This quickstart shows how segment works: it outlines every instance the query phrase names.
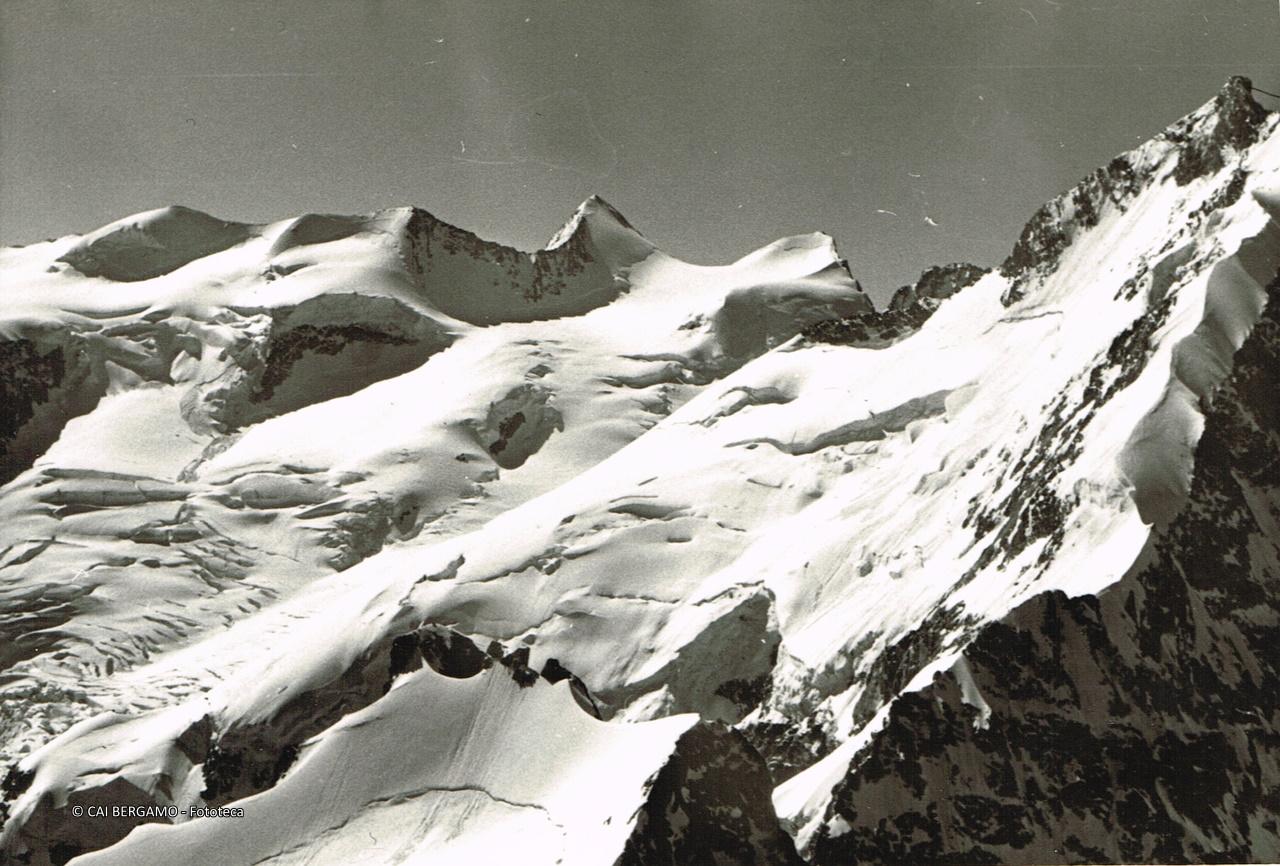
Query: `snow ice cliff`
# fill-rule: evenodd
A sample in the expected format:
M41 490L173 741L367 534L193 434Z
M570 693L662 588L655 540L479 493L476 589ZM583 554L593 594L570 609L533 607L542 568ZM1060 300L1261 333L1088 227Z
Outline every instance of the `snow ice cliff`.
M662 253L602 199L590 198L544 249L528 253L486 241L416 208L246 226L176 206L129 217L93 232L0 252L0 859L15 864L331 863L736 864L1195 862L1280 859L1280 122L1236 77L1213 100L1040 209L999 268L935 267L876 311L826 235L783 238L725 267L693 266ZM233 807L242 817L190 817L194 807Z

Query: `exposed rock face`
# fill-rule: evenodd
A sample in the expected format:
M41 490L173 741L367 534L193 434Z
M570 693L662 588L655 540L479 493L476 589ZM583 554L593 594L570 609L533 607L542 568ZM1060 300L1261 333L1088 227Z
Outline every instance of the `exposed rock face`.
M170 367L180 355L198 352L198 342L185 332L181 323L140 321L105 326L85 319L66 324L23 322L16 327L17 338L0 342L0 363L6 367L0 410L0 483L6 483L25 470L56 441L65 424L93 410L114 384L121 381L171 383Z
M1002 297L1007 306L1023 298L1026 284L1036 275L1044 275L1054 268L1062 254L1079 233L1096 225L1101 211L1109 205L1122 210L1146 180L1140 154L1133 152L1118 156L1107 165L1085 178L1070 192L1042 206L1025 226L1011 253L999 267L1000 273L1010 280L1010 287Z
M1221 96L1043 208L996 272L961 263L930 269L877 313L826 235L785 237L725 267L692 266L657 251L605 202L590 198L542 251L511 251L408 207L361 216L314 215L242 228L177 208L129 218L90 235L1 252L0 316L5 478L0 478L0 845L4 863L163 866L173 863L503 862L514 838L529 865L1276 860L1280 855L1280 657L1273 649L1280 613L1280 118L1251 108L1247 82L1232 80ZM206 806L241 810L235 819L192 816ZM137 807L117 814L74 812L101 805Z
M140 825L154 823L168 823L169 818L145 813L160 809L147 793L124 779L118 777L103 786L72 794L64 808L54 810L46 799L25 823L23 844L31 853L22 855L14 862L32 866L63 866L77 856L117 843ZM73 814L74 809L84 810Z
M959 663L920 692L900 697L852 776L837 786L828 821L807 853L815 863L1268 862L1280 855L1280 780L1273 771L1280 756L1280 658L1274 641L1280 621L1280 542L1275 533L1280 497L1280 281L1277 274L1262 318L1237 354L1230 380L1211 396L1187 504L1168 526L1156 532L1130 574L1098 596L1068 597L1058 592L1039 596L980 632Z
M66 371L66 359L62 348L55 345L42 352L37 344L30 339L21 338L0 343L0 426L0 483L7 482L29 466L32 458L42 452L49 444L48 440L23 448L17 440L20 432L31 422L39 407L49 401L50 393L60 386Z
M600 198L589 199L546 249L530 253L484 240L470 232L451 225L417 208L406 225L405 255L409 269L433 304L444 313L483 326L499 321L525 321L577 314L614 298L627 288L622 276L626 268L647 256L655 248L641 237L618 212ZM484 293L455 292L453 283L483 284Z
M694 863L712 863L738 866L765 863L781 866L799 866L803 862L796 854L793 841L781 829L769 797L773 785L761 758L742 735L711 725L698 725L682 736L669 763L651 780L648 794L625 850L614 866L677 866Z
M478 425L477 434L485 448L499 466L508 469L517 468L542 447L554 432L565 429L562 415L551 403L551 392L534 384L525 384L492 403L482 425Z
M1108 206L1123 210L1136 192L1149 183L1160 162L1151 160L1153 146L1167 142L1176 146L1177 159L1173 175L1179 187L1217 172L1225 165L1228 151L1237 152L1253 144L1267 112L1252 99L1250 79L1234 75L1207 108L1173 125L1156 141L1118 157L1083 180L1069 192L1043 206L1026 225L1011 254L1000 266L1000 272L1011 281L1002 299L1008 305L1022 299L1031 276L1049 272L1079 233L1096 225L1101 214Z
M909 306L855 315L839 319L828 319L809 326L802 332L805 338L817 342L873 348L886 347L916 332L932 313L932 309L924 305L915 304Z
M388 692L397 678L420 669L425 665L445 677L464 679L476 676L498 664L506 668L515 682L528 687L538 680L538 674L518 663L518 651L505 657L499 644L497 654L484 652L465 636L439 626L427 626L407 633L385 637L358 657L339 677L302 692L265 721L236 721L218 730L202 723L198 727L204 740L197 745L203 765L204 788L200 799L211 805L224 805L274 786L295 761L304 743L347 715L371 705Z
M923 272L921 276L914 285L900 287L891 298L888 309L892 311L905 311L914 305L932 301L936 302L946 299L962 289L975 283L987 273L989 269L966 263L953 263L948 265L932 267Z
M1184 134L1178 129L1172 138L1180 144L1179 157L1174 176L1179 185L1184 185L1198 178L1217 172L1225 165L1227 148L1239 150L1253 144L1267 113L1252 97L1252 81L1247 77L1233 76L1215 98L1213 123L1209 132L1197 135Z
M827 321L841 321L874 315L873 305L855 280L857 294L824 298L805 283L773 285L767 284L732 293L726 298L723 308L717 312L713 323L723 355L735 360L755 357L795 336L823 326ZM845 264L841 262L828 268L827 272L852 280Z
M351 394L377 381L392 378L420 366L427 358L451 344L455 336L445 327L392 299L368 300L328 295L291 307L262 310L238 310L243 314L265 314L271 316L271 326L260 367L253 365L249 392L235 397L250 402L242 407L244 415L233 423L223 422L226 431L299 408L321 399L331 399Z
M900 287L893 295L887 308L882 311L875 311L868 302L865 308L839 318L825 319L807 326L802 332L806 338L818 342L878 348L893 344L911 335L933 314L940 302L980 280L989 271L978 266L962 263L928 268L914 285Z

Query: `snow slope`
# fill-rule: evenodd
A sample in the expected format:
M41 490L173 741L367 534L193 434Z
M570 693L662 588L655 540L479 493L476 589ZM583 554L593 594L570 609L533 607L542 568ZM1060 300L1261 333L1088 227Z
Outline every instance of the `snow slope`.
M877 313L825 235L785 238L722 268L693 266L659 252L601 199L588 200L544 250L528 254L490 243L414 209L244 227L176 207L128 218L91 234L0 252L5 407L0 504L0 747L5 763L5 856L22 863L313 862L489 862L520 840L522 863L1048 862L1280 857L1276 814L1280 664L1272 651L1277 579L1276 279L1280 266L1280 134L1235 78L1216 99L1040 210L998 272L955 266L930 272ZM70 810L115 804L243 809L243 817L125 816L88 823ZM1153 753L1184 772L1150 771Z

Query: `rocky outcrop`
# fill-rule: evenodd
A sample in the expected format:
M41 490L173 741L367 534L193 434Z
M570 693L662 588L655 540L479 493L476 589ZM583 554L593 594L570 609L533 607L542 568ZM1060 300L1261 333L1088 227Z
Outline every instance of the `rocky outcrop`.
M999 266L999 272L1011 282L1002 298L1003 303L1010 305L1021 299L1031 281L1052 271L1062 255L1080 233L1095 226L1108 207L1123 209L1146 180L1142 154L1132 152L1115 157L1106 167L1096 170L1068 192L1042 206L1025 225L1011 253Z
M1243 76L1232 76L1215 98L1213 106L1213 118L1208 130L1187 130L1176 126L1169 133L1170 139L1179 145L1178 159L1174 172L1174 178L1179 185L1185 185L1198 178L1216 173L1225 165L1228 149L1241 150L1256 142L1259 128L1267 115L1267 111L1252 98L1252 80Z
M832 320L841 321L874 314L873 305L849 271L846 262L840 260L808 278L791 283L765 284L731 292L725 299L722 308L715 313L711 323L717 346L723 358L719 365L729 370L783 343L791 338Z
M304 742L347 715L370 705L386 694L395 678L422 668L425 663L446 676L468 678L492 666L494 660L479 651L471 640L446 628L425 627L415 631L387 637L368 648L336 678L306 690L281 707L271 718L208 731L203 769L204 788L199 796L207 805L222 805L268 789L275 785L292 764ZM466 663L472 658L478 660L474 666Z
M947 265L931 267L925 270L915 284L899 288L892 296L888 306L889 311L905 311L918 304L936 303L975 283L989 272L989 269L966 263L952 263Z
M260 309L237 309L240 315L269 317L269 328L253 345L242 348L238 363L216 384L204 389L217 396L219 429L225 432L319 402L357 392L371 384L411 371L453 342L455 336L447 327L390 298L374 298L352 295L323 295L295 305Z
M579 314L613 300L626 289L625 270L655 250L613 207L597 197L590 198L545 249L530 253L481 238L415 207L405 227L403 254L407 268L425 298L438 310L459 319L483 326L505 321L529 321Z
M700 864L800 866L804 862L797 856L793 841L782 831L770 799L771 781L762 759L743 735L713 724L698 724L681 737L670 760L650 782L648 795L636 819L636 826L615 866L678 866Z
M1229 151L1241 151L1255 142L1267 112L1251 98L1252 83L1247 77L1232 76L1207 110L1195 113L1170 126L1163 135L1137 149L1121 155L1082 180L1077 186L1040 208L1024 228L1012 252L1000 266L1000 272L1011 281L1001 300L1008 306L1022 299L1033 277L1050 273L1063 253L1080 233L1096 225L1109 207L1123 211L1135 193L1148 184L1158 169L1174 154L1173 176L1178 186L1219 172L1226 164Z
M545 444L553 433L564 430L564 418L553 404L553 394L547 389L534 384L523 384L490 405L483 421L473 425L478 440L495 462L503 469L515 469L522 465Z
M839 318L830 318L811 324L802 331L805 338L817 342L873 348L881 348L897 342L916 332L944 300L981 279L989 271L978 266L963 263L928 268L913 285L900 287L894 294L886 310L876 311L867 303L867 308Z
M151 776L125 778L107 771L90 783L77 779L43 788L39 800L6 830L5 855L30 866L64 863L72 857L111 846L141 823L175 823L180 809L193 805L218 807L274 787L294 764L304 743L347 715L376 703L399 677L427 666L446 677L468 679L498 665L523 687L572 679L575 697L586 712L596 716L583 683L559 666L540 675L527 667L528 647L505 653L497 643L485 653L470 638L443 627L429 625L403 634L385 636L354 660L338 676L300 691L268 718L222 722L206 716L175 732L171 740L153 748L161 755ZM30 787L40 769L9 768L1 789L0 806L5 810ZM119 719L102 722L107 738L113 723L120 725L120 738L128 739L129 721ZM88 807L136 807L135 811L98 814ZM77 807L88 810L93 820L81 820Z
M174 353L152 339L142 342L141 352L151 356L157 374L150 378L181 387L180 410L183 421L197 434L227 436L256 423L318 402L351 394L371 384L412 370L452 343L454 335L443 326L394 299L343 294L321 296L291 305L223 310L214 322L186 322L182 347L197 363L169 375ZM149 329L164 334L165 322L161 321Z
M893 344L915 333L933 312L923 305L914 305L904 309L869 312L839 319L830 319L811 325L802 331L803 337L814 342L854 346L866 348L882 348Z
M1002 621L983 628L958 663L922 691L896 700L887 723L836 789L832 805L807 852L812 863L1269 862L1280 856L1280 783L1274 769L1280 762L1280 659L1273 640L1280 622L1280 545L1275 530L1280 504L1280 275L1269 287L1266 313L1236 355L1230 380L1211 397L1187 503L1169 525L1155 533L1132 572L1098 596L1069 597L1057 592L1035 597Z
M1260 118L1238 80L1221 97L1041 210L998 274L960 263L928 270L877 313L825 235L788 237L721 269L662 257L604 202L590 199L542 251L521 254L406 208L360 218L312 215L256 229L243 248L117 294L151 305L65 309L81 288L109 288L53 258L95 242L65 238L3 259L45 299L7 324L5 446L18 474L0 496L0 812L8 861L161 864L181 859L239 863L464 857L500 861L517 837L524 863L739 863L1197 861L1277 857L1280 662L1271 647L1280 619L1280 337L1275 118ZM156 248L187 215L164 212L124 221L98 234ZM244 805L243 821L179 821L172 808ZM101 823L74 821L77 805L136 806ZM117 256L127 279L153 266Z
M147 382L171 385L171 366L180 355L200 355L200 341L184 331L180 324L144 320L104 325L85 319L68 326L35 322L18 326L15 339L0 341L0 361L4 374L0 390L0 484L7 483L31 466L58 438L67 422L93 410L114 384Z
M299 692L268 718L225 723L206 716L172 731L172 739L155 747L154 776L125 778L107 770L90 781L72 775L53 783L39 761L33 770L10 769L3 785L4 800L12 801L27 793L34 781L41 795L6 830L4 854L16 863L44 866L114 845L143 823L180 824L191 806L218 807L278 787L299 760L337 721L363 713L374 721L395 680L428 666L448 679L472 679L487 674L491 692L499 670L523 690L541 692L566 679L582 712L599 720L583 682L559 664L549 662L541 674L529 669L527 645L507 653L496 641L482 652L470 638L440 626L426 626L383 640L355 660L339 677ZM762 759L743 736L719 725L685 721L669 752L642 787L635 814L609 816L632 825L616 863L638 866L711 862L733 864L800 864L792 841L782 829L770 800L771 783ZM462 736L459 748L474 753L488 742ZM482 790L479 786L441 784L443 792ZM428 704L415 709L428 724L436 709ZM442 701L449 686L428 678ZM482 720L491 727L507 721L499 714ZM128 738L130 722L121 720L120 738ZM572 746L552 742L553 751L572 752ZM104 722L103 740L110 740L110 722ZM127 808L101 812L99 806ZM548 810L532 802L525 807Z
M0 342L0 454L0 484L8 482L27 467L53 441L47 436L27 436L38 440L25 447L19 439L20 432L30 424L39 407L48 402L51 392L59 388L66 372L66 358L62 348L56 345L43 349L31 339L20 338Z

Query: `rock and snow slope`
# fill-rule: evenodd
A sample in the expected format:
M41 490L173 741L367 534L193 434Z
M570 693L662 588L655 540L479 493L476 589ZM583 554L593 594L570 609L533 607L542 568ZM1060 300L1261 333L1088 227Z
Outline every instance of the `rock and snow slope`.
M1216 99L1039 211L1000 270L937 268L877 313L823 235L784 238L726 267L689 266L658 251L601 199L589 199L544 250L529 254L486 242L416 209L241 226L178 207L133 216L91 234L0 252L0 360L5 366L0 458L0 740L5 860L20 863L378 863L524 862L601 864L1274 859L1280 855L1280 659L1276 647L1280 538L1280 134L1237 78ZM206 805L242 810L243 817L189 817L180 811Z

